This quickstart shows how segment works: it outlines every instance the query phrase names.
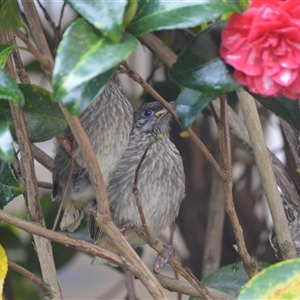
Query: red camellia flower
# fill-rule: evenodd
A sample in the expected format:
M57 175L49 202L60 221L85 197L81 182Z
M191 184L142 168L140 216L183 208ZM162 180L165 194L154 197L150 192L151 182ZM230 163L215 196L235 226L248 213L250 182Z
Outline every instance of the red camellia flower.
M236 13L231 16L226 27L222 33L222 40L220 52L221 57L230 65L234 67L234 78L243 85L247 86L251 92L259 94L265 97L273 97L282 95L294 100L300 98L300 1L296 0L252 0L247 11L241 15Z

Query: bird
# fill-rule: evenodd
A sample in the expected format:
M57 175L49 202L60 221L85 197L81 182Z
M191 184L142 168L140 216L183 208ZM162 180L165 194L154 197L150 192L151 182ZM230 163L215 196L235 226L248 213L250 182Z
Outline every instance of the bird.
M118 78L117 72L115 72L101 94L96 99L93 103L84 110L80 117L80 121L84 130L88 136L94 150L103 177L104 185L108 184L110 176L118 164L128 144L133 121L133 109L126 96L122 94L120 82ZM95 192L89 179L87 167L79 146L72 155L84 163L80 166L75 164L70 182L63 205L64 211L62 219L60 223L60 229L72 232L77 229L83 219L88 212L87 207L89 202L95 198ZM71 157L60 144L57 144L52 177L53 182L52 199L61 201L70 170ZM63 133L64 136L71 144L73 140L73 135L69 127Z
M124 153L120 162L111 177L107 190L113 221L133 248L143 245L146 242L138 236L134 229L139 229L143 226L132 189L137 168L147 148L148 149L146 155L139 168L137 181L138 193L147 225L152 236L158 237L162 230L174 223L175 219L179 212L180 205L185 196L185 176L182 159L175 145L171 142L169 132L169 126L171 118L171 114L158 102L150 102L142 105L139 109L134 112L133 119L133 127L130 136L128 146ZM89 220L89 230L90 236L96 244L113 252L118 253L117 249L103 232L96 222L91 213ZM172 256L166 260L162 262L156 260L153 269L155 271L169 261ZM108 264L105 260L99 257L95 257L91 264L99 264L103 263Z

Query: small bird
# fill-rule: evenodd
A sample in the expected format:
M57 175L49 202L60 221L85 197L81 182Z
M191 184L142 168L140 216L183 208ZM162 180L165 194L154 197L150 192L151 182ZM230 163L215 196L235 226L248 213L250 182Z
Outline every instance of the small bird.
M97 158L103 177L105 185L108 184L110 176L118 164L124 152L128 145L130 133L132 128L132 117L133 109L127 98L121 93L121 86L116 73L115 73L103 91L93 103L84 111L80 117L81 123L90 140ZM73 232L80 224L85 214L88 201L95 199L95 193L88 176L88 172L81 151L78 147L73 155L84 163L81 167L75 164L69 187L64 202L64 213L60 225L61 230L66 230ZM52 199L61 201L70 170L70 165L71 157L59 143L56 149L56 155L54 161ZM73 136L69 127L64 131L64 135L72 144Z
M136 228L141 228L142 224L140 216L133 193L132 188L137 167L148 146L148 151L145 158L140 167L137 180L138 192L147 225L152 236L157 237L163 229L172 224L178 214L181 202L185 195L185 177L182 159L176 147L171 141L169 137L169 125L171 118L170 114L159 102L150 102L142 105L138 110L134 112L133 123L133 128L131 132L128 146L122 157L120 162L112 175L107 189L113 220L116 225L134 248L146 243L139 237L134 230ZM96 244L113 252L118 253L117 249L99 227L92 215L90 215L89 226L90 235ZM104 259L95 256L92 264L107 263ZM153 270L156 270L169 261L167 260L163 262L155 262Z

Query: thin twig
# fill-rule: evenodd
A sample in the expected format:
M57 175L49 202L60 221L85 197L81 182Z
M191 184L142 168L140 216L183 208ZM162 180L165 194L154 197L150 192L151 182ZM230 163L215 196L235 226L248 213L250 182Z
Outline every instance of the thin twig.
M8 264L9 268L17 272L23 276L27 278L35 284L43 294L46 299L52 298L51 297L52 293L50 287L46 284L38 277L34 274L28 270L17 264L9 260L8 259Z
M53 171L53 159L47 154L38 147L36 145L32 144L31 145L31 150L35 159L42 165L51 172Z
M24 11L29 28L37 49L45 60L39 61L41 66L46 75L49 80L51 80L52 76L54 62L51 54L42 26L33 0L21 0Z
M40 0L37 0L38 3L40 7L44 14L45 18L49 23L51 28L52 28L54 35L54 54L56 54L56 50L59 42L60 36L60 27L63 14L64 8L66 4L65 0L63 4L61 14L60 13L59 25L57 26L45 8L41 3Z
M161 274L157 274L156 277L159 281L163 287L171 292L175 292L187 295L198 298L202 297L196 289L187 282L180 280L174 279ZM223 292L207 287L209 293L213 299L222 300L234 300L237 298L232 297L232 296Z
M175 257L172 257L172 258L169 263L170 266L175 270L177 270L180 275L184 278L199 292L200 296L207 300L212 299L214 299L214 297L202 283L198 281L198 279L183 266L182 265ZM148 245L152 248L159 254L163 257L166 258L168 254L166 253L164 248L162 244L156 239L155 239L152 235L150 241L147 237L143 229L135 229L136 232L142 239L146 241Z
M73 173L74 168L75 158L72 154L75 151L76 147L76 141L74 138L72 143L71 150L71 156L69 170L67 181L63 191L62 198L61 197L59 208L56 215L52 229L52 231L55 231L64 205L67 194L69 188Z
M231 151L230 136L227 121L228 123L227 110L227 100L225 95L220 95L220 116L217 123L218 130L219 136L221 157L224 170L227 176L227 180L223 182L222 186L224 191L225 198L226 204L225 208L230 220L233 230L235 238L238 248L238 252L243 262L244 268L250 279L259 271L257 265L255 261L248 252L245 242L243 231L238 219L233 200L232 188L233 186L232 174Z
M23 41L23 42L27 47L30 52L39 63L43 66L48 66L49 64L48 60L40 53L32 43L26 36L22 31L18 30L15 33L18 38Z
M38 187L40 188L52 190L53 186L54 185L50 182L48 182L38 181Z
M148 239L149 239L151 238L151 234L148 227L146 223L146 220L143 211L141 203L138 192L138 187L137 185L138 181L138 177L139 171L143 162L145 159L148 152L150 148L156 141L156 139L155 139L149 143L146 148L143 154L135 171L134 181L132 187L132 191L134 195L135 199L142 222L142 226Z
M63 134L59 134L56 138L57 140L60 144L71 157L73 157L74 156L74 162L80 167L82 167L84 164L85 163L78 158L80 157L76 157L72 154L75 150L76 149L72 149L72 146L70 142Z
M284 259L293 258L297 257L297 255L293 240L289 229L287 220L276 182L269 155L266 145L255 101L253 97L243 89L239 89L237 93L239 101L245 120L246 125L248 130L256 162L260 175L262 183L272 217L277 238L281 254Z

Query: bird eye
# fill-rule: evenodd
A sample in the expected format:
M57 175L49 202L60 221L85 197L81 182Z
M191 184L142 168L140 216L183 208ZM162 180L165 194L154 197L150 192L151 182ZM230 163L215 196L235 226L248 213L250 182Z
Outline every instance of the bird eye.
M144 116L148 116L152 115L153 111L149 109L148 109L144 112Z

